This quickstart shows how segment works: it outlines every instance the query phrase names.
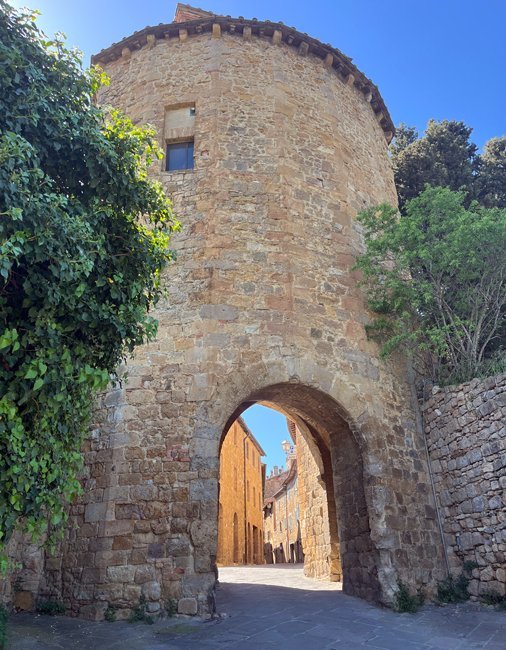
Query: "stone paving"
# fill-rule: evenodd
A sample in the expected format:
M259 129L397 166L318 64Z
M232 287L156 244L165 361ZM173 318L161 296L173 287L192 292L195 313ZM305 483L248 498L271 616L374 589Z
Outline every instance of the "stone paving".
M153 625L124 623L97 623L62 617L52 618L27 614L14 615L11 619L8 650L87 650L91 648L95 650L200 650L224 648L231 650L289 650L353 650L357 648L374 648L390 650L463 650L480 648L488 650L506 650L506 613L493 611L471 604L444 607L426 606L416 614L397 614L342 594L338 585L304 578L301 566L226 567L220 570L220 584L217 594L218 609L222 617L206 622L180 618L160 620Z

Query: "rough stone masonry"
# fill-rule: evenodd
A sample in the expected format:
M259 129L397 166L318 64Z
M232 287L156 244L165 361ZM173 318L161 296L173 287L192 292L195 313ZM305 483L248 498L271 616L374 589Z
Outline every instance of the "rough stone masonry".
M444 523L445 538L451 565L457 572L466 561L476 564L469 587L470 593L475 597L491 591L506 595L506 375L480 380L476 379L459 386L433 390L433 394L424 405L425 426L437 494Z
M128 367L129 381L104 396L86 452L85 497L71 508L70 522L59 557L46 559L42 592L62 599L70 614L99 619L112 604L124 618L143 596L148 612L158 613L170 599L177 599L180 613L207 614L213 610L214 566L217 544L219 441L233 420L253 402L267 403L287 414L320 452L327 494L334 494L344 591L375 602L391 603L398 581L431 589L444 572L442 545L430 483L423 431L416 428L415 405L402 364L380 362L376 345L367 339L364 326L369 320L352 266L364 243L355 216L364 207L397 199L386 149L394 128L377 88L338 50L281 24L196 13L169 24L143 29L94 57L111 78L111 85L100 92L99 101L122 109L136 122L154 125L162 146L176 142L194 142L194 169L166 173L164 161L153 173L171 196L184 229L174 240L178 261L167 270L168 301L158 307L159 333L156 341L139 349Z

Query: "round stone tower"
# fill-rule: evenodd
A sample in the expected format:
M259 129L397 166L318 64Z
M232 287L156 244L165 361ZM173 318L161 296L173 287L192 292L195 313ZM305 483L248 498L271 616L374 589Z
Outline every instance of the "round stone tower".
M217 16L179 5L175 22L144 29L103 51L93 59L110 75L111 85L101 91L99 102L120 108L136 122L154 125L167 158L152 172L171 196L183 229L173 240L178 259L165 273L169 297L158 309L159 331L156 341L139 349L128 368L129 382L106 395L97 415L97 427L87 445L84 501L74 506L61 560L45 566L49 585L60 588L65 604L78 615L100 618L109 605L118 605L120 617L144 598L148 612L156 613L170 599L176 599L181 613L204 614L212 611L215 576L219 451L223 433L242 411L255 402L271 405L294 420L316 455L329 498L329 510L340 551L345 592L375 601L390 603L398 581L429 588L442 569L442 551L422 434L416 426L415 409L404 366L379 361L377 345L367 339L364 327L369 319L352 265L363 244L356 213L370 205L397 200L386 148L393 133L392 122L376 87L338 50L282 24Z

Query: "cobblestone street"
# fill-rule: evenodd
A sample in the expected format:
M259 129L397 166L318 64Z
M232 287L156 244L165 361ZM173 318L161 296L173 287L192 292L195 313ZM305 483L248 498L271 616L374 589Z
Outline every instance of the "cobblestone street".
M478 648L489 650L504 650L506 646L506 615L471 604L444 607L426 606L416 614L397 614L342 594L338 585L304 578L300 565L279 566L220 568L220 583L217 593L217 606L222 618L206 622L182 618L164 619L152 625L124 623L96 623L63 617L46 617L28 614L13 615L10 626L9 650L87 650L91 648L95 650L191 650L227 648L231 650L272 650L282 648L293 650L352 650L365 647L392 650L464 650Z

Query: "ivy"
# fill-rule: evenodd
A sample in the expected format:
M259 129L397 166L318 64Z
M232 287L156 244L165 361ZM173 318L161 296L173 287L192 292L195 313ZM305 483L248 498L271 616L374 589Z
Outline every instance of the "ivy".
M96 92L106 80L100 69L82 70L78 53L67 50L59 39L49 41L36 27L34 14L14 11L4 0L0 0L0 554L17 525L36 537L48 529L61 531L68 505L80 492L81 445L89 425L94 394L116 379L116 370L138 345L156 336L156 322L148 313L162 296L161 271L172 258L168 237L179 226L160 185L149 180L148 169L161 155L152 130L134 124L117 110L104 111L93 102ZM0 565L5 568L5 554Z

